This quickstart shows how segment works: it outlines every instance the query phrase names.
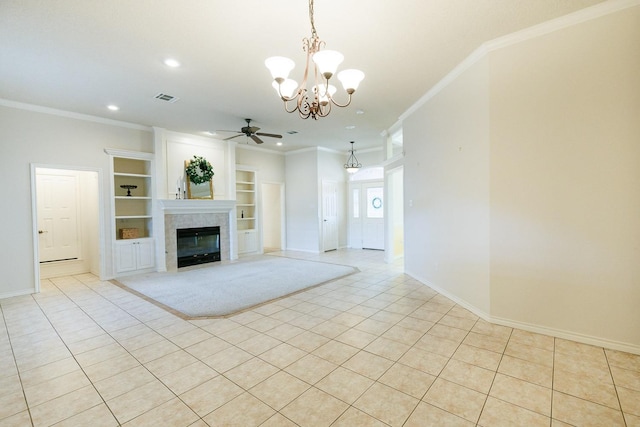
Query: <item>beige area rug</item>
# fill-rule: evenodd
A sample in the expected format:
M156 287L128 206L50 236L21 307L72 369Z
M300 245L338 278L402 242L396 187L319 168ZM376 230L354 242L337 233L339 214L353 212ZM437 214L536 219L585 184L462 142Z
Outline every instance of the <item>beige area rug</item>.
M177 272L153 273L123 277L112 282L166 308L174 311L186 318L211 317L227 316L270 301L358 272L356 267L267 255L247 258L231 263L214 263L209 266L202 266Z

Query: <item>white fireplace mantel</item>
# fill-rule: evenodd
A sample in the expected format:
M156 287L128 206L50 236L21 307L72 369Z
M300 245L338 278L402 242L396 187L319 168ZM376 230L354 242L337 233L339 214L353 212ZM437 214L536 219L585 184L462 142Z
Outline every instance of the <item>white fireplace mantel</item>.
M205 226L200 223L211 214L224 215L225 219L221 225L221 244L225 248L222 254L222 259L232 260L237 259L236 214L236 200L169 199L157 199L157 216L154 222L154 234L158 237L156 247L156 255L158 271L166 271L174 267L175 250L174 233L166 231L165 226L169 227L177 221L195 223L199 226Z
M164 212L166 214L183 214L206 213L229 213L234 209L236 202L235 200L209 200L187 199L160 199L159 202L160 207Z

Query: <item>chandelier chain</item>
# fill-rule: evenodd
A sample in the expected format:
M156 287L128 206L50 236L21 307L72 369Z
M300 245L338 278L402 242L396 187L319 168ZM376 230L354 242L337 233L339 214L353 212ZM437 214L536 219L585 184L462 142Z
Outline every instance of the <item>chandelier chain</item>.
M313 0L309 0L309 14L311 26L312 37L313 39L317 39L318 38L314 23L314 2Z

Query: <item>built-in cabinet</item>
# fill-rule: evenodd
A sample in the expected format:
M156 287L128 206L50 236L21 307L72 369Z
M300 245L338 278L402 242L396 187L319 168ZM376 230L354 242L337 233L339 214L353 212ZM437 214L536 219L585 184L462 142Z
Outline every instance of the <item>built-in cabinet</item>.
M115 244L115 258L116 266L115 270L117 274L141 270L153 269L155 262L154 254L155 250L154 239L150 238L142 238L130 241L124 240L118 240Z
M236 211L238 254L250 253L258 251L257 218L258 213L257 204L256 171L242 168L236 168Z
M114 271L116 275L133 272L152 271L155 265L155 246L152 233L153 211L152 195L153 191L153 154L133 152L121 150L104 150L111 156L112 203Z

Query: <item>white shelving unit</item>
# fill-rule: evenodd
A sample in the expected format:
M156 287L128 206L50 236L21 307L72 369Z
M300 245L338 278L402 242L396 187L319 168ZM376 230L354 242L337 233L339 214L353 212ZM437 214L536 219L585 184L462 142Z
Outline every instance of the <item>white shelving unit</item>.
M113 228L114 274L119 275L134 272L153 271L155 264L155 244L152 234L153 210L152 202L153 186L153 155L149 153L142 153L119 150L104 150L111 156L112 197L112 208ZM135 186L135 188L126 188L122 186Z
M236 171L236 211L238 254L250 253L257 252L258 248L257 230L257 213L256 172L252 170L238 168Z

